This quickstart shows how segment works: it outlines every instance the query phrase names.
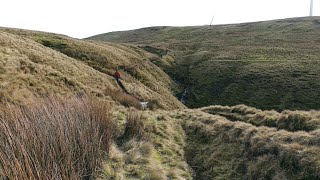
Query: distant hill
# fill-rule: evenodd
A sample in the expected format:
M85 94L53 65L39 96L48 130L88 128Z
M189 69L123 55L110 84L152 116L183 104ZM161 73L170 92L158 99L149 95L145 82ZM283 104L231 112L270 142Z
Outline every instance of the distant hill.
M147 60L154 55L133 46L107 43L96 43L70 38L66 36L48 33L5 28L0 28L0 102L8 102L16 104L22 104L28 99L35 97L41 97L51 95L69 96L80 95L87 95L96 96L102 99L112 99L123 104L127 103L120 97L124 96L134 101L140 100L149 101L165 109L171 109L185 107L171 94L176 85L161 69ZM126 96L117 85L113 77L114 72L119 67L123 83L132 96Z
M320 17L305 17L270 21L229 25L182 27L153 27L121 32L115 32L98 35L87 38L91 40L126 43L134 44L156 55L161 59L151 60L156 64L164 69L172 78L180 82L183 89L188 87L187 102L188 107L200 107L214 104L227 105L245 104L259 108L280 110L287 109L320 109L320 103Z

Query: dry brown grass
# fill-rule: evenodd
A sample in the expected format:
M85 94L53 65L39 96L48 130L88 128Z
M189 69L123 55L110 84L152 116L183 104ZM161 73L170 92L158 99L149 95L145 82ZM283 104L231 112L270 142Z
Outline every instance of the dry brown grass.
M97 96L101 99L107 98L103 95L106 87L113 88L117 88L113 75L117 67L122 66L121 75L123 82L128 90L137 96L146 99L156 99L166 109L171 109L185 107L172 94L171 90L174 84L169 77L163 71L148 60L149 54L134 46L108 43L97 43L74 39L65 36L53 34L12 29L0 28L0 88L4 97L11 102L22 104L31 96L41 97L54 94L55 95L71 96L77 94L84 94ZM140 75L136 77L126 69L133 69ZM0 101L3 99L1 96Z
M309 132L292 132L265 127L256 127L251 124L242 122L233 122L223 117L215 115L211 115L198 111L186 110L185 113L181 113L181 117L184 121L184 129L187 135L187 141L186 152L190 166L195 170L195 179L271 179L275 178L288 179L320 179L319 171L320 167L319 161L320 157L319 135L319 130Z
M108 114L110 108L108 104L87 99L74 99L62 100L55 98L49 98L40 102L31 102L26 106L4 108L0 113L0 177L11 179L92 179L99 174L101 163L109 148L112 140L113 130L113 124Z
M145 130L144 124L143 122L140 114L137 112L136 112L133 111L128 114L127 119L125 126L124 135L123 133L123 138L127 139L131 139L134 138L141 139L143 136L144 138Z
M259 109L254 108L243 105L231 106L233 107L225 106L212 106L201 108L202 111L212 114L220 115L225 117L233 121L241 121L245 122L250 123L257 126L262 126L275 127L279 129L283 129L291 131L312 131L320 128L320 111L292 111L286 110L281 112L273 111L263 111Z
M150 110L163 109L163 108L159 102L158 100L150 100L148 104L148 107Z
M112 89L108 87L107 87L104 93L106 95L110 96L113 100L118 102L124 106L127 107L135 107L137 109L141 109L141 106L138 99L137 98L127 94L117 89Z
M130 109L125 118L119 116L115 114L118 119L119 127L121 132L117 144L113 144L111 148L109 159L105 162L103 174L103 178L108 179L142 179L191 179L191 172L185 158L183 149L185 147L183 130L180 124L167 114L171 113L175 117L175 113L164 111L149 111L137 112L136 110L130 111Z

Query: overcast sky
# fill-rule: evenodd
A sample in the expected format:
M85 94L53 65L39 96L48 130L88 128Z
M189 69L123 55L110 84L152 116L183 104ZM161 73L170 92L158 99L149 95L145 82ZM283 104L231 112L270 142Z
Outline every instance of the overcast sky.
M0 5L0 26L5 27L11 27L36 30L51 32L63 34L78 38L82 38L106 32L135 29L144 27L155 26L183 26L208 25L213 17L213 24L225 24L247 22L307 16L309 15L310 0L156 0L56 0L1 0ZM320 16L320 0L314 0L314 16Z

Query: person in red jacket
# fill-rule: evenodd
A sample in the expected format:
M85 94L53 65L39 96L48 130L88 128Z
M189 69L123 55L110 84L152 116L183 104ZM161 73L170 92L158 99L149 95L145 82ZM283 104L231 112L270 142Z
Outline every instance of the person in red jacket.
M114 75L115 78L118 83L120 78L120 73L117 71L119 70L117 70Z

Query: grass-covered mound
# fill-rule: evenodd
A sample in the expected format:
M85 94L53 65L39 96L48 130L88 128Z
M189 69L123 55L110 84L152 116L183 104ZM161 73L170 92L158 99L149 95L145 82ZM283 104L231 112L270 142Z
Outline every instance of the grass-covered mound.
M210 115L201 111L187 110L181 114L181 119L186 122L183 125L187 138L186 143L187 145L185 150L188 162L195 172L194 179L320 179L319 171L320 167L319 161L320 157L319 136L319 129L308 132L303 131L291 132L263 126L258 127L251 124L238 121L233 122L223 117L215 115Z
M239 105L231 107L227 106L220 106L212 106L201 108L199 109L208 113L225 117L233 121L241 121L252 124L256 126L260 126L275 127L278 129L284 129L290 131L307 131L307 132L315 130L320 129L320 112L312 110L313 111L293 111L285 110L280 113L275 111L263 111L259 109L254 108L243 105Z

